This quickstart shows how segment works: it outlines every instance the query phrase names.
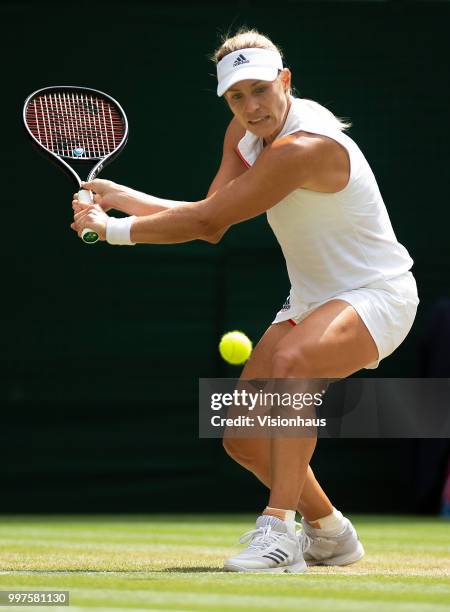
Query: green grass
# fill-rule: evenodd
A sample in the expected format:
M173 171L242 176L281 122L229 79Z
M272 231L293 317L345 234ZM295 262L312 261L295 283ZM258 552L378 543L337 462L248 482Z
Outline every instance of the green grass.
M154 610L222 612L234 611L373 612L450 612L450 523L446 520L398 517L356 516L352 518L366 549L366 557L357 564L338 568L312 568L304 575L273 575L224 573L221 569L223 559L240 549L236 542L239 535L252 527L254 516L178 515L150 516L78 516L0 517L0 590L70 590L71 608L15 607L10 610L84 610L92 608L99 610Z

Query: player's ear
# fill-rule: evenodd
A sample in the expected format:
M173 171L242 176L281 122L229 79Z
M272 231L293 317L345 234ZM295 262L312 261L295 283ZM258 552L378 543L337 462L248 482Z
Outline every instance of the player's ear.
M280 72L279 77L284 89L286 92L290 90L291 86L291 71L287 68L283 68Z

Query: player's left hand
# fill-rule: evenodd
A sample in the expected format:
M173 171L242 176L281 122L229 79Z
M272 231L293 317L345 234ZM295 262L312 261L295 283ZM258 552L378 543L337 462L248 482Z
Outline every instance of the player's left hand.
M77 208L79 210L74 213L74 221L70 226L78 235L81 239L82 232L86 227L98 233L99 239L104 241L106 238L106 225L108 218L108 216L98 204L85 204L78 201Z

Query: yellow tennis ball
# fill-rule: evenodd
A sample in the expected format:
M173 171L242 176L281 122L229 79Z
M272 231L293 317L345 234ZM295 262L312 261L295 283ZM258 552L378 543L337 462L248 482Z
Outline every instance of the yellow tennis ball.
M227 362L233 365L240 365L247 361L252 351L252 342L245 334L239 331L232 331L223 335L219 344L219 351L223 359Z

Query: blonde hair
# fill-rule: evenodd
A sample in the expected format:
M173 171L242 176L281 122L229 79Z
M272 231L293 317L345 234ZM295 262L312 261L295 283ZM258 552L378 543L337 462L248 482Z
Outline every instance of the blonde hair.
M280 48L275 45L268 37L262 34L255 29L248 29L244 27L241 27L234 36L224 35L221 45L216 50L211 58L216 64L227 55L238 50L248 48L254 48L271 49L277 51L283 59L283 54Z
M244 26L239 29L232 37L229 32L223 36L220 46L216 49L210 59L216 64L220 62L226 55L238 50L248 48L256 48L271 49L277 51L283 59L283 51L276 45L265 35L254 29L249 29ZM302 98L309 108L317 113L322 120L327 121L331 121L341 132L351 127L352 123L334 115L331 111L317 102L309 99ZM293 89L289 89L289 94L297 93Z

